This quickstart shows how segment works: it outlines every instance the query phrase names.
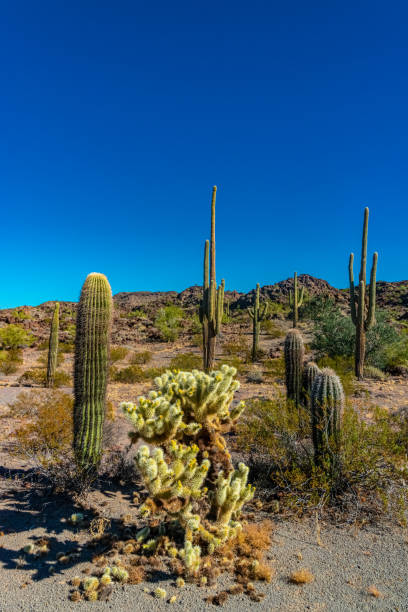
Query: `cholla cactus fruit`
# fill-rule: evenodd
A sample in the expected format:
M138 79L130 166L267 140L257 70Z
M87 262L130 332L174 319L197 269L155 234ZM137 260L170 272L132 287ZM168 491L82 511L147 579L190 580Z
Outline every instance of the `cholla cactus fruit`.
M99 579L94 576L90 576L92 577L85 578L82 583L82 587L85 592L94 591L98 589L99 585Z
M126 582L129 578L129 573L124 568L115 566L111 568L111 574L112 578L113 578L119 582Z
M175 595L174 595L169 598L169 602L170 604L174 604L177 600L177 596Z
M164 599L167 595L167 594L166 590L160 587L157 587L154 592L155 597L160 599Z

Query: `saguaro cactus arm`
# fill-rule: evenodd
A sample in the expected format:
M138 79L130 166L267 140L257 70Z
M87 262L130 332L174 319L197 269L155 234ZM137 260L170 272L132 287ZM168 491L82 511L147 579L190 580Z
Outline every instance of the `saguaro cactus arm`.
M356 326L357 320L356 305L355 296L354 275L353 266L354 258L354 254L350 252L349 263L349 275L350 297L350 308L352 321Z
M365 328L367 331L375 322L376 295L376 274L378 257L378 253L376 251L373 256L373 260L370 277L369 298L369 305L367 318Z

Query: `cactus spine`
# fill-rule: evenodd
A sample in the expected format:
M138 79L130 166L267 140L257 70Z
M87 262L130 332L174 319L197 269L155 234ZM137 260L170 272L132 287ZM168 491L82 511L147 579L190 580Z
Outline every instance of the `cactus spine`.
M354 254L350 253L349 264L350 304L351 318L356 328L355 351L355 374L359 379L363 379L366 347L366 332L372 327L375 322L376 292L376 275L378 256L377 252L374 253L370 277L369 294L367 307L366 292L366 278L367 244L369 210L366 206L364 213L361 262L359 277L358 296L356 294L354 283L354 274L353 270Z
M48 360L47 367L46 384L45 386L49 388L54 386L54 382L55 372L57 367L58 347L59 318L59 303L56 303L54 310L51 326L49 340Z
M202 324L203 338L203 366L205 371L208 372L213 369L215 357L216 336L219 332L223 314L224 293L225 283L223 279L217 291L216 282L215 257L215 214L216 192L217 189L215 185L212 192L211 213L211 241L206 240L204 251L204 274L203 297L200 309L200 320Z
M302 337L300 333L297 329L291 329L288 333L285 339L284 347L285 367L285 373L287 393L287 398L294 401L296 407L299 407L302 382L302 377L304 353L304 346Z
M329 460L332 466L337 462L340 448L340 444L341 426L345 400L343 388L340 380L334 371L329 368L324 368L316 377L313 384L311 396L312 437L316 464L320 463L326 458Z
M75 345L74 385L74 450L78 466L83 470L94 470L98 465L101 456L102 434L105 411L105 406L107 383L110 333L112 314L112 294L108 280L103 274L93 273L88 275L83 286L78 306Z
M321 371L317 364L313 362L308 362L305 366L303 370L302 379L302 404L306 407L310 406L311 393L314 381L317 376Z
M293 311L293 316L292 314L293 322L293 327L296 328L298 324L298 308L302 306L303 302L304 294L304 286L298 291L298 281L297 274L295 271L294 276L294 289L289 291L289 304Z
M260 324L262 321L266 319L268 307L268 303L264 303L262 307L260 307L259 297L260 291L260 287L259 282L256 287L256 291L254 299L254 303L253 307L247 309L249 314L253 321L253 334L252 357L252 362L256 361L257 357L259 344Z

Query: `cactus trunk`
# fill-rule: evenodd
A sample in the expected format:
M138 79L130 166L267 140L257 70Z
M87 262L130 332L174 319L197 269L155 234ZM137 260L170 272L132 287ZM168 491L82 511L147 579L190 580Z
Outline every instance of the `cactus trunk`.
M311 396L312 437L314 449L315 461L316 465L325 465L328 461L332 469L339 467L339 459L341 428L344 406L344 394L342 385L339 378L333 370L326 368L317 375L313 384Z
M248 308L248 312L253 321L253 334L252 357L252 362L256 361L258 356L259 346L260 323L266 319L268 307L267 303L264 304L262 308L260 308L260 302L259 298L260 294L260 286L258 282L256 289L254 300L254 304L252 308Z
M292 329L287 335L285 339L284 349L285 365L285 373L287 393L287 398L295 403L296 407L298 408L300 404L300 400L302 383L302 379L304 352L304 346L302 337L300 333L297 329Z
M299 292L298 287L298 281L297 274L295 271L294 276L294 290L289 292L289 304L292 309L293 326L295 329L298 325L298 309L302 306L303 302L304 294L304 288L303 286Z
M56 303L54 311L51 326L49 341L48 359L47 368L46 383L46 387L50 388L53 387L55 374L57 368L58 348L59 319L59 303Z
M105 413L105 409L108 369L110 332L113 307L111 289L107 279L103 274L92 273L86 279L82 289L78 306L75 346L74 385L74 449L77 465L83 470L96 470L101 457L103 424Z
M368 301L368 307L366 296L366 270L369 209L365 208L364 215L362 245L361 264L359 278L358 296L356 299L356 293L354 283L353 262L354 264L354 254L350 253L349 266L350 304L351 318L356 328L355 349L355 374L358 379L363 379L366 347L366 333L372 326L375 322L376 292L376 274L378 254L374 253L371 271Z
M301 395L302 405L307 408L310 407L311 393L314 381L317 376L321 372L317 364L313 362L308 362L305 366L303 370L302 379L302 393Z
M212 194L211 211L211 241L205 241L204 258L204 273L203 296L200 308L200 320L202 324L203 340L203 367L207 373L213 369L215 360L216 338L219 332L223 314L224 294L225 281L223 279L217 291L216 282L215 257L215 216L216 188L214 185Z

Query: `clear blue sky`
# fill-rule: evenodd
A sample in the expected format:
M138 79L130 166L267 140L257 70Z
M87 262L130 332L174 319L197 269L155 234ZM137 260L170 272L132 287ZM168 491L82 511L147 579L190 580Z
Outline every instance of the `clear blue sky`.
M217 276L226 278L226 288L248 291L258 282L267 285L297 273L310 273L342 288L347 285L348 252L359 254L363 207L370 206L369 251L379 250L378 278L385 280L407 279L408 175L408 4L404 1L321 0L205 2L102 0L22 0L2 3L0 10L0 152L1 244L0 307L40 303L49 299L76 300L85 276L93 270L107 274L114 292L141 290L179 290L202 281L202 246L209 233L209 203L212 184L218 184L217 219Z

